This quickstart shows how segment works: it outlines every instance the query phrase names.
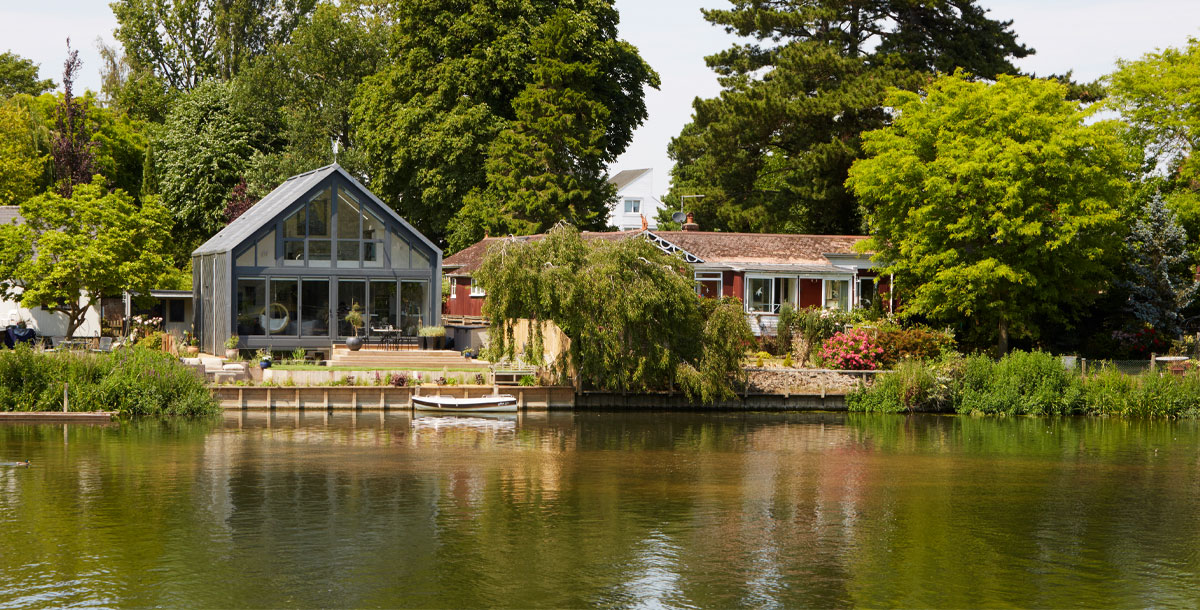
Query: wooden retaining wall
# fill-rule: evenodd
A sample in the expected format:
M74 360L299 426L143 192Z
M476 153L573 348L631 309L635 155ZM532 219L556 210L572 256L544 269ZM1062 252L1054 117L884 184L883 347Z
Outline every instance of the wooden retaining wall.
M847 409L844 394L823 393L813 394L747 394L736 399L707 405L689 400L685 395L662 393L640 394L624 394L601 392L584 392L576 396L575 406L577 410L602 410L627 409L634 410L733 410L756 411L843 411Z
M298 409L321 410L406 410L411 408L411 397L416 393L427 396L450 396L466 398L493 395L493 388L452 386L440 387L342 386L238 386L222 385L210 387L223 409ZM525 410L569 409L575 407L575 395L572 387L544 386L502 388L500 392L517 397L518 405Z

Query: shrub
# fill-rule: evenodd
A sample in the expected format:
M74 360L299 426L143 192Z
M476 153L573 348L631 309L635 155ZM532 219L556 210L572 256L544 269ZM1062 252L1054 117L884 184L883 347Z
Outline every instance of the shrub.
M955 410L966 413L973 412L1015 414L1061 415L1079 412L1083 405L1082 384L1080 378L1065 370L1059 358L1041 351L1027 352L1015 351L996 361L983 356L973 356L966 359Z
M486 385L486 376L483 374L475 374L475 381L476 385Z
M170 355L141 347L133 347L106 354L72 353L39 353L21 345L17 349L0 351L0 411L58 411L62 409L63 383L67 384L70 408L74 411L113 410L124 416L160 415L197 416L217 413L218 406L202 380Z
M814 361L813 355L819 355L822 344L837 333L843 330L850 319L850 314L843 312L826 309L808 308L795 312L791 326L792 342L792 351L801 367Z
M423 337L441 337L445 336L445 328L441 326L423 326L418 331L418 336Z
M878 368L882 351L875 343L873 337L865 330L849 330L835 334L824 342L821 349L821 356L828 365L841 369L854 370L873 370Z
M405 387L407 380L407 376L398 374L390 374L388 380L389 384L395 387Z
M790 355L792 348L796 313L793 307L788 303L784 303L780 308L776 332L775 349L775 353L781 355Z
M793 362L792 356L790 352L785 354L783 362L783 367L788 368L792 368L794 363Z
M898 366L895 371L879 375L873 384L859 389L850 394L846 397L848 409L854 411L881 412L888 413L941 410L949 401L949 389L946 385L939 383L937 372L933 367L923 362L915 361L905 361Z
M890 367L904 360L935 360L954 349L955 343L954 338L947 333L924 328L879 330L875 332L876 343L882 350L880 361L883 366Z
M537 386L538 382L534 376L530 375L525 375L519 379L519 386L526 386L524 387Z
M227 349L237 349L240 339L238 335L232 335L224 341L224 347Z

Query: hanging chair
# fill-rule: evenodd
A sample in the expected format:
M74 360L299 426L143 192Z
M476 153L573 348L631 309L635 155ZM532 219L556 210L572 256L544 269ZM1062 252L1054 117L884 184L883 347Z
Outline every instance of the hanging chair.
M283 304L276 302L269 305L260 316L260 324L267 329L268 334L279 334L287 327L290 321L290 315L288 310Z

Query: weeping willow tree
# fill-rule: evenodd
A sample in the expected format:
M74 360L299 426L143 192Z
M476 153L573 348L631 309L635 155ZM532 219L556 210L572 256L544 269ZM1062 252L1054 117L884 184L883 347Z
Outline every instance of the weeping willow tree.
M571 340L569 350L551 367L560 377L575 373L584 387L619 392L658 391L680 387L692 398L707 402L732 397L741 379L741 356L752 335L737 300L707 301L696 296L687 263L640 239L583 239L576 229L560 225L538 240L505 240L492 247L475 276L488 293L482 312L492 320L489 335L494 356L515 356L514 322L527 318L535 330L551 321ZM539 331L531 330L531 357L539 358Z

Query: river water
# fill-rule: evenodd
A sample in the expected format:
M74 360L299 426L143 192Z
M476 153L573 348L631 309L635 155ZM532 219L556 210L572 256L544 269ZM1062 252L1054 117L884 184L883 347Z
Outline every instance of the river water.
M334 414L233 414L208 422L145 421L114 425L0 425L0 463L31 459L31 467L0 466L0 608L61 606L146 607L748 607L1124 607L1195 606L1200 595L1200 429L1196 422L821 414L571 413L483 419L412 418L406 413Z

